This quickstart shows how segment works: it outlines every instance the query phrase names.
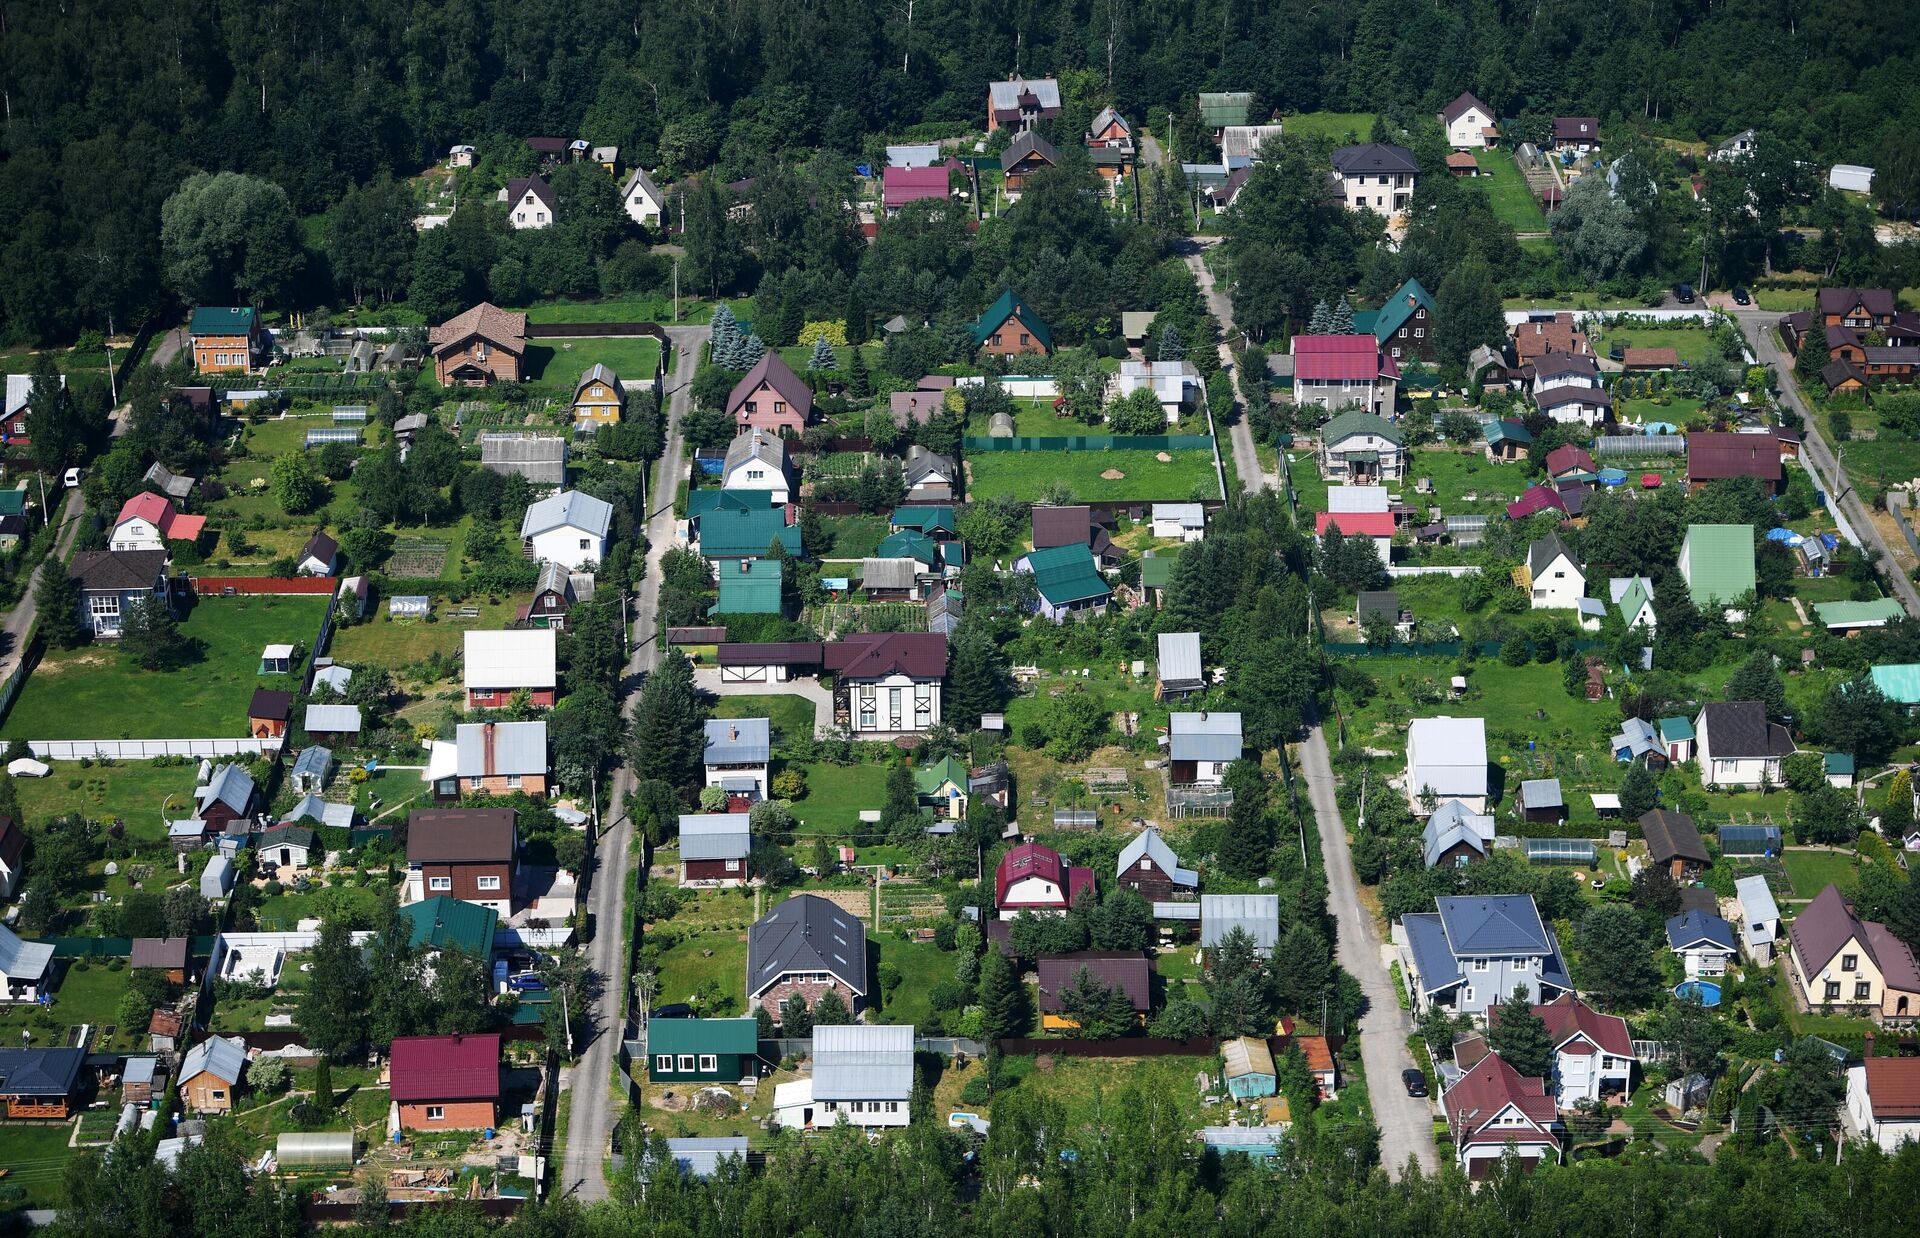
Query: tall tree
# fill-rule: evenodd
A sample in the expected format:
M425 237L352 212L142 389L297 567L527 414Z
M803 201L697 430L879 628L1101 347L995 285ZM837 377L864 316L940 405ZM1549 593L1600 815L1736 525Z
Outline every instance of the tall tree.
M353 942L350 927L346 919L336 916L324 921L310 956L307 988L300 998L294 1020L305 1042L326 1057L342 1060L366 1041L368 975L360 950Z
M1058 999L1062 1012L1074 1021L1073 1035L1087 1039L1109 1039L1123 1034L1135 1024L1133 1004L1120 986L1105 984L1085 966L1075 970L1067 985L1061 989Z
M1473 350L1483 344L1498 346L1505 337L1505 322L1499 292L1487 263L1477 255L1472 255L1448 272L1436 291L1434 341L1436 354L1442 363L1464 365Z
M279 302L288 291L304 260L298 222L284 189L264 179L236 172L198 173L188 177L162 206L160 236L168 280L181 297L190 302L259 304Z
M1024 989L1005 956L996 948L989 948L982 957L978 984L986 1034L989 1039L996 1040L1023 1035L1028 1031L1031 1018Z
M1522 1075L1542 1079L1550 1078L1553 1064L1553 1046L1543 1019L1533 1011L1526 987L1521 985L1499 1005L1497 1017L1489 1021L1488 1041L1492 1050Z
M644 684L635 708L630 760L641 779L656 779L676 787L692 786L700 773L705 752L703 724L708 711L693 683L692 665L678 650L670 650Z
M1605 904L1590 909L1579 923L1578 938L1582 990L1592 995L1603 1007L1612 1010L1640 1008L1650 1000L1658 988L1660 977L1652 958L1643 921L1633 908L1617 904Z
M120 648L123 663L148 671L167 671L184 664L193 654L195 645L184 637L165 600L150 594L144 596L123 614Z

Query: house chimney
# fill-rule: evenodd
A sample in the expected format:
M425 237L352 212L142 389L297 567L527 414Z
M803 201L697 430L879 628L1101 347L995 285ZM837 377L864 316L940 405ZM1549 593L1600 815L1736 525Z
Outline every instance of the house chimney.
M729 735L730 739L737 740L739 737L739 733L736 725L730 725L729 730Z
M495 771L495 752L496 724L490 721L484 724L483 739L483 773L487 776L493 775Z

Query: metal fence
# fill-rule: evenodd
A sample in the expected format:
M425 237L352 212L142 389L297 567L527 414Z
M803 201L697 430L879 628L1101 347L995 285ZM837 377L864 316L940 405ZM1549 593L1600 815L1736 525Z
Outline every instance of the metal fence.
M1069 451L1134 450L1170 451L1175 450L1215 450L1215 441L1212 435L1076 435L1043 437L1035 436L998 438L968 436L963 439L963 448L969 452L1022 451L1056 452Z
M160 739L28 740L28 747L35 757L44 760L112 759L145 760L161 757L218 757L251 756L279 751L280 739L251 739L208 738L204 739Z

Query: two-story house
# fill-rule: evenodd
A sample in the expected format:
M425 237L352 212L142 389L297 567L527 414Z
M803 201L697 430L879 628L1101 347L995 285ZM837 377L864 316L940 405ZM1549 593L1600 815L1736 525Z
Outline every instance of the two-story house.
M1861 1008L1877 1022L1911 1024L1920 1014L1920 972L1911 949L1882 923L1862 920L1835 886L1830 884L1788 925L1789 973L1807 1005L1814 1008L1847 1007Z
M1594 117L1555 117L1553 121L1553 150L1563 156L1577 157L1597 152L1600 146L1600 129L1598 119Z
M1698 910L1688 910L1667 920L1665 926L1667 944L1670 951L1682 958L1686 978L1717 977L1725 973L1728 964L1738 953L1733 927L1718 916Z
M1406 795L1416 808L1429 792L1439 802L1456 798L1473 814L1485 813L1489 792L1489 777L1484 718L1439 717L1414 719L1407 728L1406 767Z
M1764 782L1775 787L1783 785L1783 761L1797 749L1785 727L1767 719L1764 705L1758 701L1708 702L1695 721L1699 767L1704 787L1758 787Z
M767 797L769 788L770 720L766 718L739 718L735 719L710 719L705 722L704 785L721 787L729 796L740 796L756 801Z
M1294 335L1289 345L1294 364L1293 393L1296 406L1316 405L1328 412L1353 407L1382 418L1394 412L1399 372L1398 363L1383 350L1372 334Z
M914 1081L914 1027L910 1025L854 1025L819 1026L813 1030L813 1060L811 1077L775 1086L774 1119L776 1126L806 1130L843 1123L868 1130L908 1126Z
M1092 869L1072 866L1055 850L1033 842L1025 842L1005 853L996 868L995 905L999 920L1010 920L1023 912L1045 915L1064 915L1082 895L1094 891L1095 879Z
M726 412L740 434L756 428L772 435L792 437L802 434L811 418L814 404L812 389L771 349L735 385L727 399Z
M260 323L258 312L250 307L201 307L196 308L190 318L189 332L196 373L202 374L248 373L264 366L269 348L268 335Z
M1737 603L1757 589L1757 566L1753 527L1749 525L1690 525L1683 539L1676 565L1688 588L1690 598L1703 612L1722 611L1733 623L1745 618Z
M84 551L75 554L68 569L78 595L79 622L97 639L116 639L121 635L127 618L140 602L152 598L167 606L176 619L181 617L178 593L166 576L168 553L164 550Z
M635 167L629 175L621 190L622 205L631 220L644 227L659 227L663 220L666 200L660 188L643 169Z
M469 631L464 634L463 667L467 709L502 709L518 691L525 690L532 705L546 709L555 703L557 686L557 635L552 629L497 631Z
M1409 992L1416 1013L1436 1004L1459 1014L1481 1017L1522 987L1535 1005L1574 990L1551 929L1545 925L1530 895L1439 897L1435 912L1406 914L1394 931Z
M1159 402L1168 425L1177 423L1183 409L1191 404L1203 389L1197 369L1188 361L1160 361L1122 360L1115 381L1116 398L1125 398L1137 390L1145 389L1151 391Z
M430 329L428 340L438 381L445 386L485 386L495 381L518 382L525 376L523 366L526 350L526 314L504 311L485 301Z
M1449 146L1456 150L1471 150L1495 147L1500 140L1494 111L1470 92L1463 92L1438 114Z
M974 347L984 353L1000 356L1046 355L1052 352L1051 332L1048 324L1029 306L1010 289L1003 292L974 323L972 333Z
M1026 131L1036 122L1059 116L1062 110L1062 97L1058 81L1053 78L1029 79L1010 74L1006 80L988 82L987 133L993 133L1002 128Z
M1492 848L1496 830L1494 815L1475 812L1457 799L1447 799L1430 815L1422 834L1423 856L1427 867L1463 867L1486 858Z
M1453 1142L1457 1164L1470 1180L1479 1181L1492 1177L1509 1150L1528 1171L1543 1163L1558 1163L1562 1158L1561 1135L1563 1130L1554 1098L1548 1095L1545 1080L1523 1076L1497 1054L1487 1050L1484 1038L1474 1037L1456 1046L1455 1064L1463 1070L1443 1092L1440 1105Z
M1529 593L1531 609L1576 610L1586 591L1584 569L1559 534L1555 531L1531 543L1523 573Z
M850 633L822 647L824 669L834 674L835 710L858 739L928 731L942 720L944 679L947 663L947 642L944 634L924 633Z
M1000 157L1003 191L1015 201L1024 189L1027 178L1058 166L1060 161L1059 150L1037 132L1025 131L1015 137Z
M1598 1013L1570 992L1531 1009L1545 1024L1554 1055L1551 1092L1561 1110L1570 1110L1583 1101L1601 1101L1622 1104L1631 1090L1633 1071L1638 1061L1629 1027L1621 1016ZM1490 1026L1498 1021L1498 1007L1488 1015Z
M747 989L749 1008L760 1007L778 1019L782 1003L796 994L811 1007L827 992L835 992L851 1012L861 1010L867 993L867 937L864 923L830 900L809 894L798 894L775 905L749 928L747 947Z
M516 812L510 808L416 809L408 817L407 854L408 865L402 902L412 904L440 894L488 907L505 920L515 913L513 879L518 869Z
M770 506L783 506L791 500L797 486L785 438L763 429L753 428L734 437L728 444L722 466L721 485L727 491L766 491Z
M594 582L591 572L575 572L560 563L543 561L531 598L520 617L532 626L567 631L569 610L580 602L591 600Z
M1353 317L1356 331L1370 332L1388 357L1396 361L1408 359L1433 361L1436 308L1433 298L1417 278L1410 277L1384 301L1380 309L1356 313Z
M1337 148L1332 155L1335 185L1339 196L1349 211L1371 210L1387 218L1390 223L1403 219L1410 206L1417 182L1418 165L1411 151L1401 146L1378 142Z
M1169 716L1167 750L1169 763L1168 774L1170 785L1216 787L1222 785L1227 769L1243 755L1244 743L1241 713L1228 711L1174 711Z
M596 363L584 371L575 388L572 405L575 433L591 433L603 426L617 424L621 421L624 412L626 396L624 387L616 372L604 364Z
M1771 964L1780 934L1780 912L1763 875L1755 874L1736 879L1736 897L1741 910L1739 933L1742 945L1749 959L1763 966Z
M171 542L195 542L205 527L205 516L182 514L164 497L149 491L130 497L120 510L109 537L109 549L113 551L170 551Z
M552 227L557 221L557 197L549 185L538 176L523 178L512 178L501 192L500 199L506 203L508 224L516 230L537 230Z
M1180 867L1176 855L1154 827L1148 827L1130 841L1121 851L1116 862L1116 879L1119 885L1135 890L1151 903L1193 898L1198 893L1199 877L1197 872Z
M1369 485L1385 480L1397 480L1403 476L1406 456L1406 437L1400 429L1384 418L1370 413L1351 411L1338 414L1319 429L1318 465L1323 478L1352 486Z
M613 506L601 499L577 490L566 490L530 504L523 515L520 534L524 548L530 557L541 561L560 564L569 569L595 569L603 557L613 515Z

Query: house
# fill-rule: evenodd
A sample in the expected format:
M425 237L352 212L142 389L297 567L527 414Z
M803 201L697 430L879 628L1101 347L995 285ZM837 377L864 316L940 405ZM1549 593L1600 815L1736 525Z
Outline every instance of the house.
M23 1047L0 1049L0 1101L5 1101L5 1116L11 1120L66 1120L78 1108L82 1072L87 1055L83 1047ZM23 1162L15 1155L14 1164L18 1167Z
M1598 1013L1570 992L1531 1009L1544 1023L1554 1052L1551 1090L1561 1110L1570 1110L1583 1101L1609 1100L1620 1104L1631 1090L1633 1070L1638 1060L1627 1023L1621 1016ZM1489 1015L1489 1023L1498 1022L1498 1006Z
M1623 371L1627 373L1646 373L1675 370L1680 366L1677 350L1670 347L1624 348L1622 354Z
M541 177L537 176L510 179L499 198L507 204L508 224L516 230L549 228L557 221L557 195Z
M1014 570L1033 575L1036 590L1038 614L1055 622L1063 622L1077 612L1103 613L1111 597L1111 587L1101 575L1092 551L1086 545L1059 545L1036 550L1015 560Z
M837 993L850 1011L858 1011L866 1000L868 950L865 924L832 901L810 894L799 894L777 904L750 927L748 939L747 986L749 1006L762 1008L778 1019L781 1005L790 996L799 995L810 1007L829 991Z
M1087 951L1041 956L1036 960L1037 984L1042 1029L1055 1031L1077 1029L1079 1023L1065 1008L1061 1000L1061 994L1074 988L1078 974L1085 969L1097 983L1117 990L1129 1000L1137 1021L1143 1021L1152 1010L1151 991L1152 975L1147 956L1139 951Z
M591 148L588 157L589 161L600 166L610 176L616 175L619 158L619 147L615 145L598 145Z
M770 721L766 718L710 719L705 722L704 785L722 787L730 796L737 795L756 801L767 797L769 789Z
M484 432L480 437L483 469L503 475L520 475L535 486L563 486L566 481L569 448L566 438L521 431Z
M1440 111L1439 119L1450 148L1462 151L1495 147L1500 139L1494 111L1470 92L1463 92Z
M1032 508L1032 538L1035 549L1047 549L1062 546L1086 546L1103 563L1116 560L1120 553L1113 543L1107 529L1095 520L1092 509L1087 506L1059 506L1037 505Z
M513 878L518 869L516 814L511 808L477 808L469 809L415 809L408 816L407 857L408 865L402 903L415 903L440 894L487 907L504 919L514 914Z
M699 554L710 560L741 559L757 559L765 556L772 541L778 539L796 558L803 549L799 526L790 522L790 512L786 508L750 510L722 507L708 512L699 518L696 532Z
M30 442L27 431L28 407L33 389L34 379L31 374L10 374L6 376L4 406L0 411L0 442L16 446L27 446ZM62 389L66 388L66 378L63 373L58 379ZM17 514L16 510L6 514Z
M813 413L813 392L774 351L768 350L735 386L727 398L726 413L741 434L754 428L778 436L798 436L806 427Z
M1367 412L1349 411L1338 414L1320 428L1319 468L1323 478L1353 485L1371 485L1382 480L1397 480L1402 477L1406 455L1406 437L1398 428L1382 417ZM1355 338L1362 337L1295 337L1296 346L1306 339Z
M1863 1009L1875 1022L1911 1023L1920 1013L1920 972L1911 949L1882 923L1861 920L1835 886L1830 884L1788 925L1789 973L1809 1007L1850 1006Z
M1279 896L1267 894L1201 894L1199 914L1201 928L1200 943L1203 949L1218 948L1235 929L1247 933L1259 954L1269 955L1278 943L1280 934Z
M1784 488L1784 469L1779 441L1774 435L1693 431L1686 434L1688 486L1696 490L1714 480L1739 477L1753 477L1771 495L1778 495Z
M362 724L360 706L348 704L308 704L303 720L304 728L311 739L337 748L358 740Z
M975 349L997 356L1048 355L1052 350L1051 329L1025 302L1010 289L1003 292L973 324L971 337Z
M612 504L577 490L566 490L531 503L524 513L519 535L529 557L578 570L596 568L603 557L613 515Z
M1385 217L1391 223L1402 219L1410 206L1417 182L1418 165L1411 151L1398 145L1375 143L1340 147L1332 153L1333 177L1337 192L1349 211L1371 210Z
M248 735L257 739L281 738L286 734L290 721L292 694L288 692L263 689L255 689L248 708Z
M542 562L529 603L521 610L518 617L533 626L548 628L562 632L567 630L569 612L576 603L591 600L593 593L593 577L589 573L573 571L559 563L548 560Z
M1657 619L1653 606L1653 588L1651 580L1642 576L1625 578L1609 578L1610 599L1619 613L1627 629L1642 628L1649 637L1656 631Z
M1197 97L1197 105L1203 125L1217 134L1226 127L1245 124L1249 117L1254 96L1251 92L1201 92Z
M1277 1093L1277 1072L1274 1058L1267 1042L1263 1039L1251 1036L1238 1036L1221 1041L1222 1078L1230 1095L1237 1100L1248 1101L1273 1096Z
M1920 1058L1874 1056L1870 1047L1862 1063L1847 1068L1846 1105L1852 1128L1865 1139L1892 1154L1905 1142L1920 1143Z
M625 390L617 374L605 364L595 363L584 372L575 387L572 402L575 433L590 433L605 425L618 424L623 416L625 404Z
M1576 609L1586 590L1584 571L1571 550L1556 531L1530 543L1524 574L1533 609Z
M26 841L25 831L11 818L0 816L0 900L11 898L19 887Z
M548 136L530 136L525 139L527 145L537 154L541 168L549 169L562 163L569 157L571 144L568 139Z
M785 439L767 430L753 428L736 436L729 442L722 465L721 486L726 491L765 491L772 506L786 505L798 487Z
M1920 705L1920 663L1900 663L1896 664L1880 664L1870 667L1870 674L1875 685L1888 700L1909 710Z
M304 544L297 557L296 575L305 576L332 576L338 563L339 551L337 542L323 531L317 529Z
M1443 897L1436 898L1436 912L1407 914L1393 932L1394 941L1401 944L1401 961L1416 1014L1436 1003L1458 1014L1482 1016L1524 986L1534 1005L1573 990L1552 931L1545 925L1530 895Z
M908 530L921 533L938 541L951 540L957 536L957 519L955 506L950 504L909 506L896 507L889 516L889 532Z
M1204 540L1206 513L1203 503L1187 503L1154 503L1150 510L1150 525L1153 538L1176 540L1185 544Z
M1544 462L1548 477L1557 482L1571 478L1590 478L1598 473L1598 466L1589 453L1576 444L1563 444L1548 453Z
M1296 406L1315 404L1329 413L1353 406L1377 419L1393 413L1400 367L1371 334L1323 335L1299 335L1292 337L1289 347L1294 366L1293 397ZM1322 427L1323 476L1329 445L1326 432L1337 427L1344 429L1354 424L1345 419L1358 413L1344 413ZM1404 436L1394 431L1395 455L1406 446ZM1355 446L1348 451L1381 450L1377 447ZM1369 475L1397 477L1383 469Z
M1686 978L1691 979L1722 976L1728 963L1737 953L1733 927L1719 916L1696 910L1689 910L1668 919L1665 925L1668 948L1683 959Z
M182 515L166 498L151 492L143 492L127 500L122 507L109 536L109 551L168 551L170 541L195 542L205 527L205 516Z
M302 750L295 762L289 776L289 784L296 793L317 793L323 790L333 769L333 754L327 746L312 744Z
M1704 869L1711 865L1711 858L1691 817L1686 814L1662 808L1656 808L1640 816L1638 823L1647 845L1649 862L1658 867L1667 868L1676 883L1687 884L1697 880Z
M496 931L500 920L493 909L442 895L398 908L398 914L409 925L408 944L411 949L428 951L430 955L456 948L471 958L487 962L492 956Z
M813 1032L812 1077L776 1086L773 1117L777 1126L805 1130L842 1123L868 1129L908 1126L914 1078L914 1027L910 1025L841 1025L816 1027Z
M1170 786L1221 787L1229 765L1240 759L1245 747L1240 712L1216 711L1174 711L1169 716L1167 748L1169 761L1168 774Z
M1177 424L1183 408L1192 403L1203 387L1198 371L1190 361L1151 361L1126 359L1122 361L1115 381L1115 395L1121 399L1142 388L1153 392L1161 406L1168 425Z
M106 551L80 551L73 556L68 571L78 594L78 608L81 624L97 639L118 639L128 615L144 600L151 598L165 603L176 619L180 617L175 590L170 587L165 574L169 555L165 550Z
M1546 1094L1546 1080L1523 1076L1497 1054L1488 1052L1447 1087L1440 1102L1453 1141L1457 1163L1470 1180L1480 1181L1491 1177L1510 1150L1522 1167L1530 1170L1545 1162L1557 1163L1561 1160L1560 1123L1554 1098Z
M527 322L525 313L504 311L485 301L430 329L428 341L437 380L444 386L486 386L495 381L518 382L525 378L524 363L526 351Z
M1147 551L1140 561L1140 588L1144 604L1158 606L1170 584L1181 547L1175 546L1171 550L1161 552Z
M1109 106L1102 109L1089 125L1085 137L1087 147L1115 151L1130 159L1136 149L1130 125L1118 111Z
M1689 525L1676 562L1694 605L1705 611L1716 609L1725 610L1731 620L1737 621L1745 617L1736 607L1745 596L1757 590L1753 527L1749 525Z
M1749 128L1738 133L1718 144L1708 156L1710 160L1721 162L1730 162L1752 153L1758 146L1756 129Z
M1775 944L1780 934L1780 913L1763 875L1755 874L1736 879L1736 897L1741 909L1739 932L1741 943L1749 959L1760 965L1771 965Z
M848 633L840 640L822 645L822 666L834 675L835 710L859 739L907 733L922 733L941 722L947 657L947 639L938 633Z
M758 1032L755 1018L727 1018L647 1019L645 1043L649 1062L649 1077L655 1082L737 1084L756 1077L758 1060Z
M200 374L249 373L265 365L269 349L269 337L260 322L258 312L252 307L201 307L194 308L188 328L196 372Z
M1037 121L1050 119L1061 114L1062 99L1058 81L1053 78L1028 79L1011 75L1004 81L988 82L987 129L989 135L1003 127L1025 131Z
M179 1070L179 1089L184 1107L198 1114L224 1114L232 1111L234 1098L243 1080L248 1059L245 1042L237 1037L216 1036L212 1036L187 1050Z
M1695 721L1702 783L1707 787L1759 787L1763 782L1776 787L1782 785L1783 759L1797 750L1785 727L1768 720L1762 704L1756 701L1736 702L1713 702L1705 705Z
M1199 633L1160 633L1157 638L1158 653L1155 698L1161 700L1183 697L1205 690L1206 684L1202 659Z
M1016 136L1000 157L1004 189L1009 198L1017 200L1028 177L1059 165L1060 159L1058 149L1035 131L1025 131Z
M1564 382L1535 391L1533 398L1536 408L1552 420L1562 424L1577 424L1592 428L1599 427L1610 418L1612 410L1611 397L1599 387L1572 382Z
M4 1000L9 1003L38 1002L52 979L51 970L54 947L51 943L24 941L10 928L0 923L0 985L4 985Z
M314 853L319 852L324 856L317 834L313 830L303 827L281 825L264 831L256 841L256 864L261 871L270 874L279 868L290 867L303 869L310 867Z
M1046 915L1064 915L1082 895L1092 896L1095 884L1093 870L1069 866L1059 853L1038 843L1028 842L1015 847L1002 856L996 868L995 905L999 920L1010 920L1022 912Z
M1598 151L1600 144L1598 119L1593 117L1555 117L1553 121L1553 150L1563 156L1582 156Z
M633 222L644 227L659 227L663 221L666 202L664 195L658 186L643 169L635 167L621 188L621 200L626 213Z
M492 1130L497 1126L497 1104L501 1097L499 1033L397 1037L392 1041L389 1060L391 1124L401 1131Z
M914 144L890 144L885 149L886 167L923 168L943 162L940 145L936 143L918 143Z
M1536 363L1548 354L1556 353L1594 356L1593 349L1585 333L1577 329L1574 317L1570 312L1560 312L1531 318L1515 326L1513 334L1514 378L1531 379Z
M208 782L194 791L195 816L211 831L222 832L236 822L245 822L251 815L258 793L254 778L239 764L226 763L211 772Z
M1906 617L1903 605L1895 598L1881 598L1869 601L1840 601L1815 604L1812 608L1818 621L1831 632L1847 637L1853 637L1865 629L1883 627Z
M208 861L199 878L198 891L202 898L214 901L225 899L231 893L235 880L235 867L231 859L225 854L215 854Z
M1231 125L1223 127L1219 137L1222 159L1230 172L1239 170L1261 161L1261 153L1268 143L1282 137L1283 124L1275 122L1266 124Z
M1354 320L1356 331L1370 331L1388 357L1396 361L1416 358L1427 362L1434 359L1433 343L1436 311L1433 297L1416 278L1410 278L1386 298L1380 310L1355 313Z
M946 405L946 393L952 388L893 391L889 397L889 409L895 423L903 429L915 425L924 425L930 422L934 414L944 409Z
M1563 823L1568 815L1559 779L1535 779L1521 782L1518 799L1521 818L1530 822Z
M489 722L458 724L455 739L456 760L452 786L435 786L436 798L455 798L459 795L505 796L520 792L536 797L545 795L549 788L548 725L545 721Z
M964 820L967 812L970 781L968 765L951 755L947 755L932 763L914 767L913 774L917 803L932 809L936 820L948 822Z
M927 630L950 638L959 627L962 617L962 594L956 589L934 589L927 598Z
M467 710L501 708L518 692L526 691L531 705L546 709L555 703L557 683L557 636L551 629L499 631L469 631L463 634L463 667Z
M910 203L923 200L947 201L950 197L950 178L948 169L942 163L929 166L913 168L888 166L882 170L882 209L889 215L895 214L902 207Z
M1178 858L1154 827L1149 826L1130 841L1120 852L1116 862L1116 880L1120 885L1134 890L1151 902L1193 897L1198 892L1199 876L1197 872L1179 867Z
M679 834L682 868L678 884L682 887L736 888L745 885L749 877L749 859L752 843L749 815L743 812L700 814L682 814L679 818Z
M131 1104L144 1108L151 1105L155 1098L155 1083L157 1077L162 1084L160 1095L165 1096L165 1076L154 1056L134 1056L125 1058L121 1078L120 1099L123 1104Z
M1862 368L1866 376L1872 379L1884 379L1902 382L1911 381L1920 365L1920 348L1912 345L1887 346L1867 345L1862 348L1866 358Z
M174 473L157 462L150 466L143 476L143 484L154 486L167 497L176 502L186 502L197 485L197 478ZM11 394L7 404L12 405Z
M1429 817L1422 834L1422 846L1426 867L1462 867L1486 858L1492 847L1495 836L1495 819L1491 814L1477 813L1457 799L1446 799Z
M949 503L954 499L961 473L957 461L949 456L931 451L916 444L909 448L903 476L907 487L906 499L917 502Z
M1684 717L1661 718L1656 725L1661 744L1669 761L1679 763L1693 759L1697 744L1697 740L1692 721Z
M1482 429L1486 444L1485 453L1490 462L1513 462L1527 459L1533 442L1531 434L1521 422L1495 419Z
M1489 793L1488 765L1484 718L1441 717L1414 719L1407 729L1406 792L1411 803L1417 806L1428 793L1440 800L1457 799L1474 814L1485 812Z

